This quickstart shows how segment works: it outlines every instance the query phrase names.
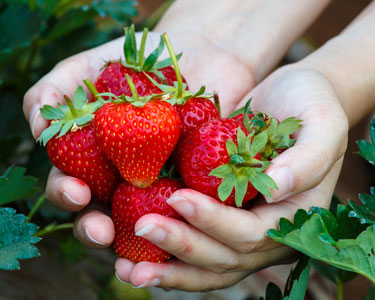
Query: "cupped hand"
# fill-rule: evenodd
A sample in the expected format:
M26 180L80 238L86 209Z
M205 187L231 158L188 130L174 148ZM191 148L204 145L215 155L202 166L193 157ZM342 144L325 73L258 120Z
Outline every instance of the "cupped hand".
M328 208L341 167L347 141L348 121L334 90L329 81L321 73L302 69L297 64L278 69L252 91L240 105L249 97L253 97L252 109L264 111L281 120L293 116L302 120L303 127L295 134L296 144L274 159L267 172L275 181L279 188L266 203L258 203L248 211L226 206L209 197L189 189L178 190L167 202L186 219L189 224L154 214L146 215L139 219L135 227L136 233L176 256L176 260L161 264L145 262L135 264L126 259L118 258L115 267L118 277L137 286L157 286L165 288L174 288L189 291L202 291L223 288L234 284L253 272L267 266L288 261L294 255L292 250L274 242L265 235L268 229L277 227L278 220L282 217L292 218L298 208L308 210L312 205Z
M186 78L192 90L197 90L202 85L206 85L208 91L215 91L220 93L223 113L227 114L235 107L242 98L254 85L253 77L243 65L232 55L226 52L203 36L188 31L182 33L174 32L169 35L176 53L183 51L183 56L180 61L181 71ZM35 84L26 94L24 98L24 113L30 124L33 136L37 139L43 130L48 126L48 122L40 115L40 108L46 104L56 106L58 102L64 103L64 95L72 96L78 85L83 85L82 79L89 78L92 82L97 78L105 61L123 58L123 37L98 47L71 57L59 63L54 69ZM113 223L102 206L90 204L91 198L91 192L87 185L82 181L64 174L54 167L50 173L46 189L47 198L59 208L70 211L82 211L76 221L74 232L75 236L87 246L101 248L109 246L112 242L114 235ZM146 53L150 53L159 44L160 34L150 32L146 47ZM141 35L137 34L138 43ZM163 55L167 57L166 49Z

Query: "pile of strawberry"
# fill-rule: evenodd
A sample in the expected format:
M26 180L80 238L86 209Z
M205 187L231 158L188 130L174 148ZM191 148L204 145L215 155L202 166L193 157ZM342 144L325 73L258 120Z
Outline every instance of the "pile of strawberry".
M217 199L227 205L241 207L259 193L270 197L270 188L277 189L276 184L263 172L281 151L293 145L294 141L291 136L300 126L300 121L292 117L280 122L266 113L251 113L248 103L243 112L231 118L221 118L219 110L211 99L217 96L204 94L204 86L196 93L189 92L186 82L180 72L177 61L181 54L176 57L166 34L161 37L159 46L148 57L144 57L147 29L143 33L140 50L137 50L134 27L126 29L124 49L125 60L108 62L94 84L87 80L83 80L93 95L92 100L88 100L83 87L79 86L71 99L65 95L66 105L58 104L58 108L46 105L41 110L42 117L50 121L50 126L40 135L40 141L47 146L47 152L52 163L64 173L81 179L89 185L93 198L112 205L112 218L115 225L115 237L113 246L118 254L135 262L141 261L164 262L172 256L148 241L134 234L134 225L141 216L150 213L156 213L173 218L182 219L166 202L173 192L183 187L192 188ZM171 58L157 61L166 44ZM178 173L173 176L174 165Z

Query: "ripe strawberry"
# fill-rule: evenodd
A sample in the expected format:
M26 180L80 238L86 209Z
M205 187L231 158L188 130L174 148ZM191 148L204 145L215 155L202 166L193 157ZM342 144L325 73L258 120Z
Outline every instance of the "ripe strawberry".
M129 259L134 262L147 261L160 263L169 259L171 255L153 244L147 240L141 237L135 235L134 227L139 218L145 214L154 213L173 218L182 220L182 217L172 208L165 201L170 197L172 193L181 188L183 188L183 184L179 181L168 178L161 178L154 182L150 187L143 189L133 186L126 181L118 186L113 196L112 207L112 217L115 228L115 236L113 246L115 250L121 257Z
M220 118L220 112L213 102L209 99L214 95L204 95L205 87L202 87L197 93L193 93L187 90L185 85L184 85L176 57L168 37L164 32L163 37L171 58L177 80L174 84L164 85L157 82L150 76L149 77L150 81L162 91L170 95L171 99L168 101L175 106L174 107L178 113L180 118L180 140L184 139L190 132L199 127L204 123L210 120Z
M239 123L233 120L224 118L209 121L204 124L200 128L195 130L180 143L177 148L174 157L177 169L180 173L186 186L194 189L219 200L223 200L225 204L239 207L256 196L258 191L266 195L270 195L269 188L277 188L271 178L262 172L267 168L270 163L259 160L259 153L263 148L267 140L266 135L267 131L256 136L250 135L246 136L244 132L246 129Z
M68 105L64 106L59 104L59 109L46 104L41 110L42 116L48 120L52 120L51 125L42 134L39 139L44 145L47 145L47 153L52 163L60 170L69 175L80 179L86 182L90 188L93 196L104 201L110 201L114 190L120 178L119 174L113 164L99 147L95 134L92 122L94 112L103 104L99 101L85 105L87 101L85 93L81 85L74 94L73 98L74 106L66 95L65 98Z
M138 97L130 77L126 75L134 97L128 97L124 95L112 102L104 104L95 114L94 125L99 143L102 149L114 163L125 180L138 187L145 188L151 185L157 178L162 167L172 152L178 140L180 123L178 115L176 111L170 103L163 101L160 95L154 96Z
M299 120L294 117L287 118L281 122L277 119L263 112L257 112L255 113L250 110L250 106L251 98L245 105L244 112L231 118L244 125L249 133L258 134L266 130L268 131L268 140L261 154L262 160L270 160L276 157L286 149L294 145L296 139L292 139L292 134L301 127L301 120Z
M165 45L162 38L159 45L148 57L144 57L144 53L148 30L144 30L141 44L139 52L137 49L134 28L132 25L130 28L126 30L124 46L125 57L125 61L113 61L106 64L105 68L95 82L95 86L99 93L110 92L118 96L124 95L131 96L131 92L124 74L128 74L132 79L136 88L138 95L142 96L161 93L160 89L150 82L145 74L147 74L159 83L165 82L171 86L177 80L174 69L170 66L172 61L169 58L162 61L156 61L162 53Z

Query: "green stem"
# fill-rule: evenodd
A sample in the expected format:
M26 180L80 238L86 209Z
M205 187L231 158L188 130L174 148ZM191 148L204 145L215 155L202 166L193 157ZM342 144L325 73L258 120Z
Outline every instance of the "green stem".
M145 48L148 32L148 28L144 28L143 35L142 33L142 38L140 46L139 55L138 65L141 67L143 66L144 60L144 56Z
M216 92L214 95L214 102L217 109L219 113L219 117L221 118L221 108L220 103L219 96Z
M33 235L39 237L50 233L55 232L59 230L70 229L72 229L74 224L72 223L67 223L56 225L55 226L53 222L52 224L48 225L44 228L39 231L35 234Z
M96 97L99 92L98 92L96 88L93 84L89 79L84 79L83 81L86 86L92 94Z
M340 280L338 283L337 281L337 299L339 300L343 300L343 284Z
M181 75L178 63L175 55L170 41L169 38L165 32L163 35L163 38L164 40L170 55L175 71L177 79L178 87L177 94L177 98L181 98L182 97L183 89L183 84Z
M136 101L138 101L138 95L134 84L131 78L128 74L125 74L126 78L127 81L132 94L133 99Z
M46 195L44 194L40 196L30 212L29 212L26 222L30 222L30 220L31 220L33 216L42 204L46 198Z
M68 105L70 110L72 113L73 117L77 117L77 113L75 109L73 104L70 99L67 95L64 95L64 99L66 100L67 105Z

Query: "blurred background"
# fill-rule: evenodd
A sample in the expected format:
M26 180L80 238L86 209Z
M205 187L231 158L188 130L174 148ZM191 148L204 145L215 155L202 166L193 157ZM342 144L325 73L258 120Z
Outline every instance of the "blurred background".
M37 178L37 190L7 204L18 212L27 215L38 200L42 197L49 170L51 166L44 149L34 142L22 111L23 96L29 87L55 66L59 61L71 55L99 45L122 35L124 26L135 23L138 29L144 26L152 28L173 1L154 0L124 1L99 0L93 1L53 0L0 0L0 175L11 165L25 167L26 174ZM113 265L115 257L111 250L95 251L87 249L78 243L72 236L71 229L54 231L43 236L43 240L37 244L41 257L21 261L21 271L0 271L0 300L37 299L191 299L245 300L256 299L263 295L268 282L272 281L280 286L284 284L291 266L278 266L260 272L225 290L203 293L166 292L160 289L134 289L130 286L122 284L114 277ZM299 41L297 41L281 63L297 61L337 34L371 1L361 0L335 0ZM365 176L369 171L365 162L352 153L357 150L354 141L364 137L359 134L367 124L365 120L353 130L344 167L336 193L344 201L349 198L356 199L357 192L368 192L371 176ZM42 205L33 217L33 222L41 228L58 224L69 224L74 221L74 216L56 209L46 201L38 201ZM308 299L335 299L335 290L329 282L317 274L312 274L307 295ZM367 282L358 278L345 287L345 299L358 299L367 292ZM347 170L354 174L364 174L353 179Z

